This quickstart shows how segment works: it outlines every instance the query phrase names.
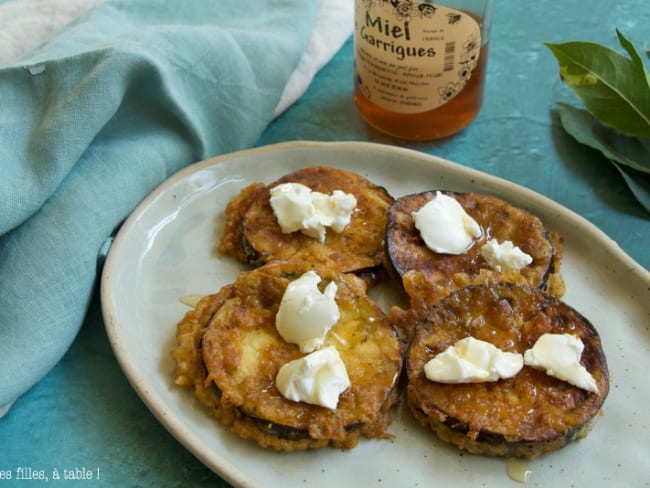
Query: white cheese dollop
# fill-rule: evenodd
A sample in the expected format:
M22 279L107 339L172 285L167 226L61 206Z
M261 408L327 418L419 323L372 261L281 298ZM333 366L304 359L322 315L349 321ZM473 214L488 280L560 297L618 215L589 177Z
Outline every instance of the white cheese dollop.
M530 264L533 260L531 256L521 250L518 246L514 246L512 242L508 240L501 243L494 239L490 239L480 248L481 254L488 264L492 268L499 272L511 270L516 271Z
M428 248L435 252L456 255L466 252L471 246L474 240L482 235L482 230L479 224L470 216L466 212L457 200L438 191L435 197L417 211L412 213L415 225Z
M515 376L523 366L523 358L521 354L503 351L490 343L470 337L466 337L435 356L424 365L425 376L432 381L446 383L466 383L495 381Z
M305 273L299 278L289 283L281 300L276 317L276 328L283 339L288 342L297 344L303 353L314 351L324 343L325 336L331 328L340 318L340 313L335 298L337 290L336 283L330 282L322 294L317 286L321 279L315 271L311 270Z
M280 369L276 377L276 384L281 394L290 401L304 402L325 407L331 409L336 409L340 394L350 387L350 382L345 365L342 360L338 351L335 346L329 346L311 353L303 357L285 364Z
M545 370L547 374L567 382L585 390L595 393L600 393L592 375L579 362L584 346L580 338L569 334L552 334L548 333L541 335L533 347L524 352L524 360L525 364L537 369Z
M325 240L327 226L339 234L350 224L352 213L356 207L357 203L355 196L336 189L331 195L313 191L308 187L299 183L284 183L274 187L270 191L270 203L279 224L283 233L290 233L299 231L322 242Z

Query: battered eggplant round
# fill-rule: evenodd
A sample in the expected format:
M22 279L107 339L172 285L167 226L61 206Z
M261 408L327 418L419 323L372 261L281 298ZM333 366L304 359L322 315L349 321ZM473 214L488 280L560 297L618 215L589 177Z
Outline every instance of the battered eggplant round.
M425 426L429 427L443 440L471 453L499 456L532 457L561 448L572 440L586 436L593 425L609 390L609 377L607 364L598 333L586 318L560 300L534 288L502 283L494 285L469 286L453 293L428 310L420 310L414 337L407 354L407 402L415 417ZM450 384L431 381L424 375L424 364L460 339L471 337L488 342L505 351L522 353L534 345L543 333L570 334L582 339L584 347L580 362L594 378L599 392L594 394L526 365L514 377L493 382Z
M210 310L212 314L191 311L178 325L178 330L187 334L187 339L179 338L179 346L173 354L178 364L178 373L187 372L178 383L190 386L201 382L200 390L215 415L241 437L254 439L259 445L285 451L333 446L344 448L354 448L361 435L371 438L388 438L387 429L391 421L390 408L398 400L397 384L402 365L399 341L382 310L365 294L365 283L358 277L315 265L293 261L270 263L239 275L233 284L224 288L221 293L203 298L195 310ZM351 386L341 394L336 410L302 402L290 401L281 395L274 381L281 366L304 355L295 344L286 343L276 330L275 316L287 285L310 269L314 269L323 280L318 284L321 291L333 280L337 285L336 301L340 312L340 318L327 335L323 347L335 345L346 367ZM208 387L214 395L203 392ZM198 336L201 345L195 350ZM203 326L195 327L203 319ZM197 357L202 367L196 366Z
M336 266L343 272L358 272L382 266L387 262L384 239L388 208L394 200L385 189L372 183L360 175L346 170L331 167L313 166L300 169L286 175L271 184L254 183L243 189L237 197L230 201L226 209L226 227L219 246L219 252L256 266L275 260L299 259ZM270 203L270 190L281 183L300 183L315 191L330 195L335 189L354 195L357 201L357 205L352 215L350 224L340 233L328 230L323 243L298 231L288 234L282 232Z
M386 236L388 256L394 270L403 279L406 292L418 301L430 304L451 291L465 286L487 282L514 281L540 288L555 296L563 296L564 284L560 274L560 263L562 255L562 245L559 236L547 230L539 218L524 209L518 208L492 195L473 193L440 192L456 199L470 216L476 220L483 230L482 236L476 240L468 251L457 255L434 252L427 247L414 223L413 214L436 196L435 190L399 197L389 209ZM489 239L495 239L500 243L508 240L532 257L533 262L517 272L493 270L482 256L480 249ZM431 295L428 300L418 295L425 292ZM444 291L436 294L438 287Z

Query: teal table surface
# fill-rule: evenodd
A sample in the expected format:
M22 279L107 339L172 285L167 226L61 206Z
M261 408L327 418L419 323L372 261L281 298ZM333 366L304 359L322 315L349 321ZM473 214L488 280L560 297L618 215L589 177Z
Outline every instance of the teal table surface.
M630 0L623 2L565 0L561 2L500 0L496 2L483 110L470 126L460 134L440 142L410 143L385 137L368 127L357 113L352 100L352 41L348 41L332 61L319 73L303 98L270 125L257 144L261 145L293 140L341 141L348 140L370 141L407 147L444 158L513 181L545 195L589 220L617 242L621 248L646 269L650 269L650 254L647 243L650 233L650 216L636 201L615 168L598 153L576 143L561 128L554 106L557 101L577 102L559 77L557 63L543 43L586 39L618 49L615 28L619 28L640 48L650 40L650 4L645 0ZM64 358L43 380L18 400L0 423L0 470L53 470L87 478L74 482L80 486L229 486L195 458L161 426L132 389L119 366L107 340L97 292L78 337ZM16 481L0 480L0 486L41 486L39 481Z

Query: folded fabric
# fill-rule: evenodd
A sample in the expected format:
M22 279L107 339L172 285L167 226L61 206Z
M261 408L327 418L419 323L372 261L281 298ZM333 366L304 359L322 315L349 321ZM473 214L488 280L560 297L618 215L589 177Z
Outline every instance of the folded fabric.
M285 99L297 96L304 90L304 82L286 92L287 83L300 64L307 84L314 72L304 56L320 12L317 0L261 0L250 4L227 0L189 0L180 4L163 0L106 0L60 31L46 43L0 71L0 335L0 407L9 404L44 376L67 350L82 323L97 277L96 257L104 241L143 198L167 177L191 162L254 145ZM318 50L315 65L322 65L342 43Z

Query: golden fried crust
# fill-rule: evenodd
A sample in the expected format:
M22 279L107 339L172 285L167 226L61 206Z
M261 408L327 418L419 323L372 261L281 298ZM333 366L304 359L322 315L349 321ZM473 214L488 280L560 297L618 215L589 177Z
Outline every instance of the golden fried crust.
M389 210L386 238L389 258L396 273L402 277L412 271L420 273L419 282L405 283L406 290L413 297L425 279L428 283L427 288L432 288L439 294L431 295L429 299L438 299L457 288L488 281L523 281L533 287L548 288L547 292L560 297L564 292L564 284L559 274L559 268L562 250L562 243L557 235L546 230L539 218L496 197L484 194L443 192L457 200L469 215L479 223L484 233L465 254L453 255L433 252L426 246L414 224L412 214L435 197L435 191L404 196L396 200ZM533 258L533 262L518 272L493 270L481 256L480 248L491 238L501 242L508 240Z
M336 346L347 369L352 386L341 395L336 410L285 399L275 386L275 378L280 367L287 362L303 356L296 345L287 343L279 336L275 326L275 316L286 286L310 267L304 264L275 262L241 274L230 288L229 296L211 317L202 335L201 345L203 362L207 370L207 381L212 383L220 393L221 420L242 437L255 439L260 445L287 451L331 445L347 448L355 446L360 434L369 437L387 437L386 430L390 422L389 409L397 398L395 390L402 363L397 337L382 311L365 294L365 283L353 275L341 275L328 269L316 267L316 271L323 279L319 285L325 287L333 279L338 285L336 299L341 316L326 338L326 345Z
M407 363L407 403L417 419L436 432L442 439L470 452L492 455L533 457L559 448L574 439L585 435L591 427L608 393L609 378L606 360L597 331L584 317L563 302L539 290L512 284L472 286L456 291L427 311L420 311L414 338L408 350ZM489 342L505 351L525 353L543 333L567 333L578 336L585 344L581 362L593 376L600 394L591 393L548 375L542 371L526 366L513 378L493 382L460 384L446 384L429 381L424 375L423 366L434 356L468 335ZM392 318L413 320L413 316L394 314Z
M388 208L394 201L387 191L355 173L340 169L316 166L304 168L288 174L276 181L260 189L259 184L243 192L226 210L226 229L220 245L221 252L254 265L258 265L275 260L301 259L338 267L343 272L353 272L384 265L386 261L385 243L384 239ZM354 195L357 200L357 206L346 229L341 234L328 230L324 244L299 232L283 234L269 201L271 189L279 183L300 183L318 192L330 194L336 189Z
M207 373L201 357L201 344L202 336L209 322L215 313L232 295L233 287L229 285L224 287L217 293L203 297L192 310L186 313L182 320L177 324L176 335L177 345L171 350L171 357L176 363L175 384L179 386L193 389L197 398L201 403L209 408L216 417L221 418L221 409L219 403L219 392L206 381Z
M241 224L244 214L253 201L257 198L258 193L264 192L265 185L261 183L254 183L243 188L237 196L229 201L225 210L225 222L223 234L218 246L218 251L223 255L229 256L246 263L248 260L241 230Z

